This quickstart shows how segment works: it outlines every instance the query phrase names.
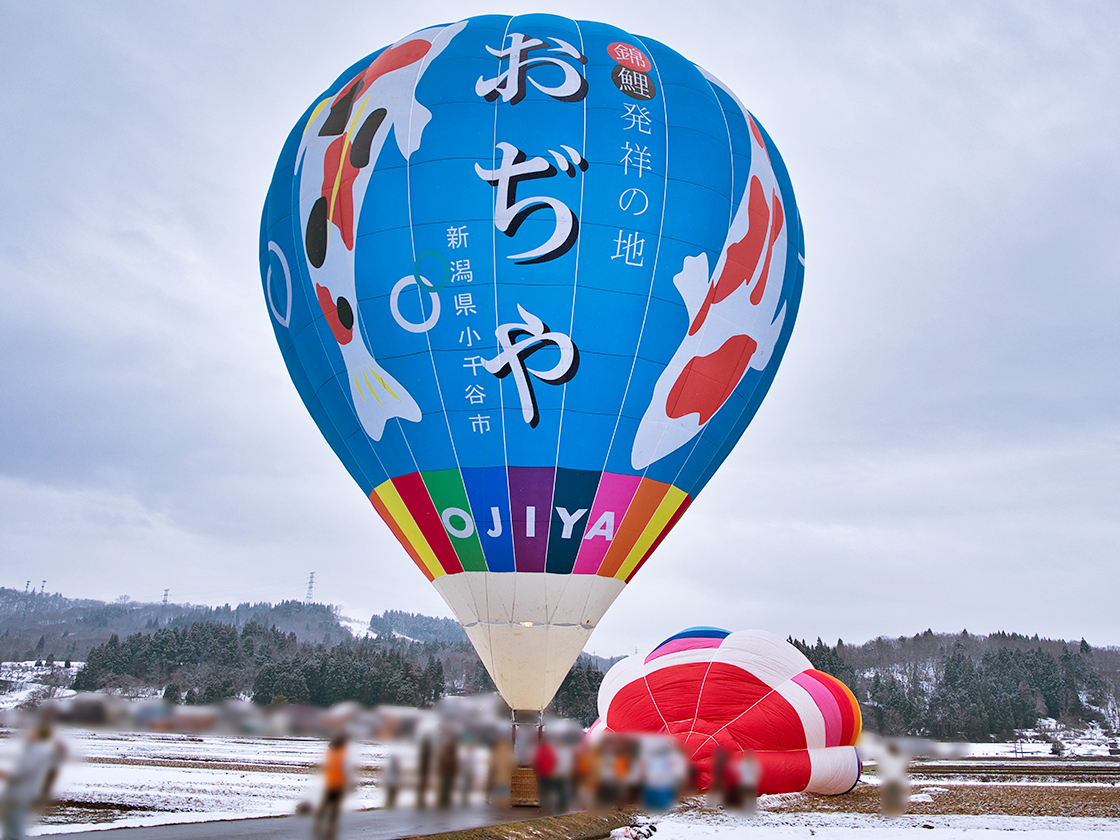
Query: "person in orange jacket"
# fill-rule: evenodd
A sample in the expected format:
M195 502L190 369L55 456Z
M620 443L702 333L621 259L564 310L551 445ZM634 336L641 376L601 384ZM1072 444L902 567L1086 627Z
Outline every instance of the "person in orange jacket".
M334 840L336 836L339 813L345 793L352 785L352 776L348 760L346 735L339 735L330 742L324 761L324 795L315 819L314 830L315 840Z

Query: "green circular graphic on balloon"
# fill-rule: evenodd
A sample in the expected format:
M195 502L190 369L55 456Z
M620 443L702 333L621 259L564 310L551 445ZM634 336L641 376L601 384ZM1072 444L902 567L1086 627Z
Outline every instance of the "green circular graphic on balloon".
M415 259L413 266L413 276L419 286L429 292L437 292L444 288L450 281L451 277L450 265L446 258L438 251L429 249L420 252ZM434 284L430 283L420 273L420 264L426 258L435 258L440 262L443 274L441 280Z

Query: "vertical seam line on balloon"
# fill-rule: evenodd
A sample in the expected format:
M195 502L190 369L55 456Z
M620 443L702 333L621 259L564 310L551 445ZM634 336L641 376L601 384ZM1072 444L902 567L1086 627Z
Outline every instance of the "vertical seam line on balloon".
M696 434L691 442L691 447L681 462L681 465L677 471L672 483L680 489L690 496L694 495L692 486L687 490L683 487L678 486L677 483L684 473L697 449L712 418L709 418L709 422L701 424ZM742 207L742 202L748 200L748 196L750 184L750 169L748 169L747 178L745 179L743 193L739 203ZM714 89L712 91L715 98L716 104L727 126L724 107L722 102ZM700 334L700 338L697 343L698 347L702 345L703 337L704 333L713 319L707 319L701 327ZM721 255L722 257L724 248L728 248L730 244L729 241L731 233L730 224L723 248L721 248ZM716 265L713 265L709 282L709 287L715 274L715 269L718 264L718 259ZM743 414L749 407L749 398L743 409L738 416L741 418ZM747 110L733 99L732 102L744 112ZM748 144L751 154L751 163L753 163L754 151ZM712 88L711 82L705 77L705 82ZM716 447L717 455L723 447ZM732 200L729 204L729 207L734 201L734 194L732 193ZM732 427L738 424L738 418ZM769 224L766 231L769 232ZM717 412L725 406L721 406ZM736 391L739 385L736 385ZM726 257L724 261L726 263Z
M502 455L500 468L504 474L506 489L509 528L508 541L513 570L510 574L517 575L516 543L514 539L514 524L508 460L508 447L505 425L504 393L502 380L497 380L499 404L499 416L502 439ZM490 203L491 218L489 228L491 239L492 284L494 304L494 325L493 336L496 343L498 327L501 321L498 302L498 277L496 223L495 218L497 187L495 185ZM485 584L487 621L484 625L495 671L499 669L494 652L492 617L490 613L490 581L488 577ZM499 105L502 100L500 94L493 101L493 130L491 148L491 172L496 168L496 150L499 112ZM501 54L514 17L510 15L507 20L498 50ZM509 613L506 617L507 624L512 621L512 612L516 599L516 577L513 577L513 597L508 605ZM502 59L498 55L495 62L496 77L500 77Z
M482 542L478 516L474 510L470 495L467 489L462 463L458 453L454 434L447 411L447 407L442 394L442 389L439 384L439 380L434 355L431 346L431 342L426 331L425 335L428 342L430 355L433 367L433 373L436 379L437 390L439 394L445 422L448 432L448 437L455 460L455 467L459 475L459 479L463 489L463 493L466 500L466 508L470 515L475 527L476 537L482 558L483 572L489 571L486 559L486 552ZM478 609L479 605L474 596L474 588L470 586L471 598L474 602L476 617L484 614ZM410 224L410 235L411 233L411 195L410 186L411 182L409 177ZM417 283L417 290L422 301L423 291ZM483 453L483 463L485 463L485 438L482 445ZM418 275L418 266L414 263L413 267ZM415 245L413 241L413 252L415 258ZM413 102L417 102L414 95ZM467 571L464 566L463 573ZM488 603L486 613L488 616ZM463 27L456 34L462 31ZM463 565L462 560L459 565Z
M655 72L661 93L665 141L665 168L663 178L663 194L658 239L642 323L631 364L631 368L623 394L619 413L607 452L604 468L605 471L613 449L622 415L625 408L645 331L645 327L654 288L667 207L667 192L669 180L669 127L667 101L667 95L653 54L640 38L628 35L638 41L648 54L652 68ZM649 464L641 473L641 477L645 477L649 469Z
M599 487L603 486L602 473L606 473L618 433L618 427L626 407L626 400L634 375L638 354L642 346L642 338L645 334L645 320L650 312L650 302L653 297L653 289L657 276L657 262L661 254L661 242L665 227L665 200L669 193L669 109L665 102L665 93L653 54L641 38L619 29L628 38L633 38L641 44L650 58L650 64L657 76L657 82L661 87L661 109L663 118L665 135L665 169L663 179L661 202L661 221L657 230L657 246L650 275L650 288L645 295L645 308L642 313L642 325L638 332L637 343L634 348L634 355L631 359L631 368L626 378L626 387L623 391L622 401L618 406L618 415L615 419L615 428L610 431L610 439L600 472ZM626 510L621 512L618 518L618 527L623 525L638 493L635 488L635 493L626 504ZM640 478L644 478L649 466L642 470ZM585 611L590 601L590 590L584 607ZM598 569L593 573L597 574L604 562L600 560ZM603 558L605 559L611 548L609 544ZM593 497L591 503L594 507L595 501Z
M654 56L645 43L639 37L626 34L639 42L648 55L652 68L656 75L661 94L665 140L665 166L663 178L663 193L658 238L642 322L631 363L631 369L623 392L618 414L604 461L603 472L607 469L614 446L622 416L625 409L640 351L646 323L657 277L657 268L664 229L669 178L669 127L667 101L667 95ZM623 524L637 495L636 491L619 519L619 527ZM640 477L645 478L652 463L642 470Z
M711 80L702 72L705 81L708 85L719 108L720 115L723 121L727 138L727 144L730 167L730 186L728 194L731 199L728 203L728 230L730 230L734 214L734 208L733 204L735 179L734 146L726 113L713 86Z
M415 270L415 245L412 218L411 195L411 148L406 158L406 206L408 211L410 243L413 260L413 267ZM415 468L418 477L434 508L436 507L430 491L423 479L423 475L412 447L409 441L400 417L394 417L403 441ZM414 107L416 103L416 91L422 71L428 61L426 54L417 67L415 80L413 84L408 124L408 137L411 138L411 131ZM434 358L431 353L431 344L430 339L425 331L425 341L428 346L430 359L433 366L433 375L442 407L443 401L439 388L438 378L435 373L435 367ZM417 294L423 315L423 291L417 282ZM397 134L397 125L394 121L392 129L399 145L400 138ZM443 414L446 420L446 408ZM423 411L420 416L423 421Z
M668 733L668 722L659 707L656 699L648 682L648 673L643 668L643 673L642 680L655 710L663 723L663 729Z
M765 148L765 137L760 144L767 155L767 159L766 163L774 177L776 184L785 204L783 206L788 207L791 203L796 214L798 223L798 243L795 244L794 249L795 253L799 256L803 256L803 230L800 225L800 214L796 206L796 202L792 193L792 184L789 197L782 192L782 185L777 176L778 174L774 167L773 161L769 156L769 150ZM720 88L736 107L738 107L749 122L754 119L750 112L746 109L733 92L720 82ZM761 383L756 383L755 389L752 390L750 397L744 399L744 404L738 413L732 427L733 428L738 425L742 417L751 412L753 395ZM788 263L792 258L789 254L788 249L790 243L789 230L790 223L787 223L779 235L785 238L786 242L787 252L786 262ZM754 403L754 412L756 413L773 380L772 374L770 381L766 386L766 390L760 398L757 403ZM780 295L785 292L788 275L783 268ZM744 201L749 190L750 174L749 168L744 189ZM767 364L768 368L774 356L774 352L780 341L780 334L771 351L771 359ZM748 147L751 151L751 162L753 165L754 153L753 148L750 144L750 140L748 140ZM791 302L788 296L783 307L787 311ZM698 482L708 468L705 468L697 478L694 484ZM803 278L804 270L804 265L802 261L801 266L801 273ZM796 311L791 316L791 331L792 329L792 319L796 316ZM688 458L686 458L682 467L682 471L687 464ZM762 129L759 125L760 133L762 133ZM692 453L687 457L691 458ZM708 84L711 85L711 79ZM712 477L709 474L708 479ZM756 126L759 124L755 121ZM774 315L776 320L777 314ZM772 324L774 319L771 319Z
M301 175L301 180L295 184L294 206L291 215L292 222L294 247L299 249L303 238L301 229L302 225L302 213L300 207L301 184L303 167L302 160L307 158L307 150L299 157L297 149L297 157L295 169ZM322 350L324 357L330 360L329 345L325 341L321 331L316 325L316 318L314 313L318 305L316 300L313 306L309 293L314 284L309 272L303 278L306 282L302 284L302 290L305 302L311 315L310 321L304 329L312 328ZM337 438L342 447L350 454L355 467L370 486L370 492L382 482L371 482L368 474L360 460L355 457L349 442L353 435L347 437L343 435L333 417L324 410L320 413L334 430ZM338 385L345 401L349 388L342 390L340 383L340 375L335 368L333 362L331 366L332 376L319 387L314 387L303 363L303 359L295 344L293 335L293 350L295 358L299 359L308 383L312 384L314 397L323 406L319 394L332 383ZM358 428L367 441L367 445L387 478L391 478L383 463L374 449L359 419ZM302 274L306 271L306 260L294 260L296 270ZM320 317L325 321L325 317L320 310ZM348 377L341 377L346 379L349 386ZM345 359L342 364L345 368ZM368 501L368 491L366 495Z
M555 506L563 428L564 411L568 382L562 386L560 414L557 434L553 488L549 515L550 521ZM575 307L578 288L580 255L582 242L578 236L575 245L575 264L573 270L572 300L569 324L569 337L574 331ZM581 156L587 160L587 94L582 100L582 121ZM557 604L563 601L575 566L575 556L572 557L572 567L564 576L563 584L556 600ZM573 20L579 36L580 54L586 57L586 48L581 28L578 21ZM579 209L582 217L584 210L584 188L586 179L584 174L580 179L580 192ZM545 554L545 572L547 575L550 544L554 537L554 530L550 528ZM555 610L548 603L546 598L546 622L551 622ZM586 82L586 63L583 74ZM574 550L577 556L579 546ZM587 602L585 597L584 609Z
M433 376L442 411L441 413L448 432L448 439L455 462L456 467L459 471L461 480L461 469L454 437L447 412L447 406L443 396L429 330L425 330L424 335L429 353L429 358L432 366ZM413 272L419 277L419 267L416 263L416 251L412 208L411 201L411 157L413 151L410 147L406 162L406 181L410 239L413 263ZM418 103L417 96L417 90L425 69L431 64L430 51L420 61L414 85L410 104L408 137L410 145L412 134L412 126L415 108ZM421 304L421 314L423 314L423 299L424 295L419 282L417 282L417 294ZM440 35L447 30L442 28ZM462 560L458 560L462 567ZM451 548L455 549L454 543ZM437 507L437 516L439 511Z
M698 717L699 713L701 700L706 682L714 661L714 657L708 663L697 694L695 710L692 718L688 735L685 739L686 742L693 735Z

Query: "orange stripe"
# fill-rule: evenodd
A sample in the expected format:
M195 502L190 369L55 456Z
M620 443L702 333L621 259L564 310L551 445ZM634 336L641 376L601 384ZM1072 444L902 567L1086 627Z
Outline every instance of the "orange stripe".
M625 582L629 583L673 528L691 503L691 497L686 495L680 506L670 519L660 534L633 570L626 578Z
M418 552L412 545L391 515L385 505L373 490L369 497L372 504L377 511L417 566L425 576L429 582L433 581L434 577L423 562Z
M643 477L635 495L596 574L605 577L614 577L634 546L640 538L669 489L670 485L648 479Z

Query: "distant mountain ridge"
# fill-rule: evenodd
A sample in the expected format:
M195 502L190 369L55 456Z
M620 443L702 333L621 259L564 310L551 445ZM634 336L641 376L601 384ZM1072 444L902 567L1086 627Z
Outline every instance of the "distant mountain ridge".
M84 660L90 649L106 642L114 635L122 637L138 632L151 632L163 628L186 628L195 623L227 624L241 630L250 622L285 633L294 633L300 642L331 645L353 636L340 622L337 609L323 604L284 601L275 605L265 602L216 607L187 604L140 603L122 598L110 603L91 599L70 599L58 593L26 592L0 586L0 659L8 661L52 658Z

